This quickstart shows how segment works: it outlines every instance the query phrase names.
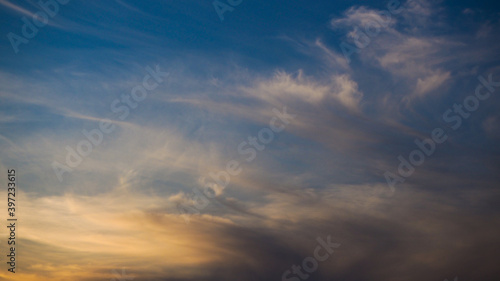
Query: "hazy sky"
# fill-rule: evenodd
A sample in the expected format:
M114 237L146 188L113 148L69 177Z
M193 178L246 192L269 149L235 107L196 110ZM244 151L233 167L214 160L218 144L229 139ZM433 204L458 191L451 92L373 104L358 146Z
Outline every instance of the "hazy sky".
M441 281L446 280L499 280L500 222L500 71L499 4L492 1L336 1L204 0L26 1L0 0L0 174L1 198L6 198L7 169L16 169L18 180L17 274L7 272L6 200L1 199L0 280L133 280L249 280ZM317 268L305 272L304 260L316 260ZM332 253L321 244L328 239L338 245ZM329 256L323 261L318 260L316 248ZM302 272L292 272L299 265Z

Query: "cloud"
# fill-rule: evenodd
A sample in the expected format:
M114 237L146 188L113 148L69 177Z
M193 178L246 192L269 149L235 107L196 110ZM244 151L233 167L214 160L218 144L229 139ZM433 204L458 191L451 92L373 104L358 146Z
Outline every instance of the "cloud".
M6 0L0 0L0 4L10 9L27 16L33 17L34 15L35 14L25 9L18 5L16 5Z
M354 111L360 111L359 104L363 95L358 89L357 83L351 80L348 75L331 75L332 82L326 83L322 83L305 76L302 70L299 70L296 77L284 72L277 72L273 78L266 81L257 82L254 87L243 90L250 95L259 99L275 105L296 103L300 101L315 105L317 105L322 102L330 102L335 101L347 108Z
M438 88L439 87L450 78L450 72L445 72L447 73L439 73L428 77L423 79L418 78L416 89L416 93L421 96L426 94Z
M383 23L385 25L384 28L389 28L390 31L393 26L395 21L392 20L390 15L388 16L384 13L382 11L371 9L365 6L355 6L351 7L343 13L343 17L335 18L331 20L330 24L333 29L339 29L344 28L351 29L354 27L362 27L370 25L373 22Z
M241 214L215 216L207 215L193 217L189 226L172 210L162 209L168 201L161 197L152 197L145 193L138 193L123 187L104 193L97 197L70 194L36 198L22 191L19 198L23 203L22 216L24 223L22 240L26 257L21 274L28 281L36 271L48 279L97 280L111 277L111 270L125 268L127 273L148 280L214 280L230 280L236 275L245 281L258 277L264 280L279 279L283 271L312 254L316 238L331 235L334 241L342 244L311 278L317 280L332 277L355 277L359 280L385 280L391 276L412 272L412 278L429 278L441 274L449 274L448 270L493 281L496 263L484 264L472 274L465 269L455 269L469 258L469 265L479 265L480 260L466 257L487 256L493 259L500 245L492 242L499 232L485 226L498 223L498 218L470 213L473 202L466 197L460 200L412 189L398 194L396 200L384 197L384 186L332 186L322 191L309 189L292 193L268 193L267 200L253 207L259 218ZM360 266L366 269L362 272L351 269ZM54 232L58 232L58 239L54 239ZM56 266L60 262L65 266Z
M386 24L383 26L379 26L380 30L376 35L369 35L367 46L359 50L358 54L363 64L378 67L392 75L396 79L404 79L409 91L407 98L421 97L453 79L451 71L445 67L450 58L446 51L461 44L448 37L435 36L431 30L432 26L444 24L440 16L442 10L438 3L432 3L425 1L418 1L408 5L403 5L400 13L389 18L385 12L363 6L359 7L354 6L345 11L342 17L334 18L330 21L332 28L345 31L349 40L353 40L357 37L359 32L364 32L369 23L377 22ZM430 24L428 18L435 15L437 19ZM413 29L406 28L411 25Z
M23 225L19 232L20 276L21 280L110 280L123 269L137 280L280 280L284 272L314 253L317 237L328 237L342 245L307 280L438 280L457 275L469 280L497 280L499 227L498 159L497 154L498 125L497 102L493 98L464 123L460 131L447 131L449 138L391 195L382 173L398 169L398 155L406 156L416 148L413 140L427 138L434 127L443 126L440 114L464 95L473 93L480 73L495 73L494 59L496 44L489 31L476 38L482 27L479 23L468 31L451 29L441 3L422 2L409 7L391 21L349 65L333 45L344 38L353 39L353 28L384 19L376 8L354 6L330 20L328 9L316 24L312 39L294 35L278 37L294 48L286 57L297 56L293 62L268 57L273 52L264 40L258 43L271 52L250 57L239 48L221 53L226 46L197 29L189 29L182 19L192 11L168 4L169 23L179 21L164 34L159 28L163 18L154 16L148 26L120 27L90 20L86 12L74 18L68 28L73 33L83 32L88 45L71 41L71 47L45 48L43 63L19 64L19 69L0 71L0 127L0 171L13 167L19 170L19 216ZM170 80L132 110L126 120L118 120L110 109L110 103L142 81L145 67L151 58L172 74ZM53 161L66 162L66 146L75 147L84 137L82 130L93 130L101 118L110 118L117 128L60 183L50 165ZM229 160L239 161L244 170L225 187L216 188L216 197L187 224L175 206L179 203L193 205L192 188L201 188L209 173L223 170ZM237 146L269 125L274 108L281 110L297 116L249 163L238 152ZM162 15L159 8L118 1L110 7L103 3L80 6L119 23L140 21L148 14ZM183 35L197 44L206 36L218 54L185 47ZM245 32L225 33L220 38L238 37L250 41ZM273 30L263 18L259 18L275 40ZM58 63L44 60L58 54ZM292 29L277 34L301 34ZM494 29L498 25L493 22L483 25ZM178 49L163 43L174 41ZM11 277L3 270L0 279ZM196 24L206 23L197 17Z

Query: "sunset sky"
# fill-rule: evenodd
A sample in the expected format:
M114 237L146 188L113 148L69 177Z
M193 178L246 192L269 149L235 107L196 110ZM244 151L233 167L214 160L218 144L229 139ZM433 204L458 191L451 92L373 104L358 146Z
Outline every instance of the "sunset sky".
M493 1L393 1L160 0L132 1L0 0L0 163L0 280L95 281L99 280L194 281L264 280L427 281L497 281L500 276L500 36L500 4ZM17 170L16 274L7 271L7 169ZM307 260L317 262L314 270L307 271ZM325 241L336 244L334 251L324 245Z

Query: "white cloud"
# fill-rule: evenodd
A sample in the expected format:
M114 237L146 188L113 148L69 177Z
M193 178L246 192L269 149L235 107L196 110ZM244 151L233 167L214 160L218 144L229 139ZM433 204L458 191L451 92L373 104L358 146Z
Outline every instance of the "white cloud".
M368 7L360 6L362 7L352 7L344 13L344 17L332 19L330 23L332 28L336 29L341 28L352 28L356 26L363 27L368 25L374 22L382 23L385 27L394 25L394 21L391 15L387 16L388 12L386 11L384 12L368 8Z
M336 74L331 76L331 81L326 82L318 81L310 77L306 77L303 73L303 71L299 71L296 77L284 72L277 72L272 79L257 82L255 86L251 88L244 88L245 92L259 99L275 104L288 104L299 101L315 105L325 102L330 102L334 101L350 110L359 111L359 104L363 95L358 89L357 83L350 78L347 74L340 75Z
M437 73L424 78L423 79L419 78L417 82L416 93L417 95L422 96L436 89L446 82L450 77L450 72L443 72L441 73Z

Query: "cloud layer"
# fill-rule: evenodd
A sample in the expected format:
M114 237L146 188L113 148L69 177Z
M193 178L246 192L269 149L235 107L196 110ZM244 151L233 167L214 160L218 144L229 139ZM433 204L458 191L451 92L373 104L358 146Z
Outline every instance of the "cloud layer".
M498 9L422 0L403 5L401 12L384 19L385 4L350 5L320 1L316 3L295 3L285 6L272 2L242 3L221 22L210 3L172 3L116 1L112 3L68 3L46 28L15 54L7 39L1 44L0 75L0 183L5 183L7 168L18 171L19 266L16 280L115 280L124 273L138 280L282 280L283 273L314 254L318 236L342 244L306 280L443 280L458 276L460 280L498 280L499 224L499 87L454 130L442 114L475 93L482 77L500 81L498 62ZM410 176L391 190L383 173L397 173L400 155L407 159L416 146L415 140L427 139L435 127L443 128L449 138ZM97 128L104 118L117 128L113 131L59 181L52 167L53 162L67 163L67 145L76 151L86 132ZM237 147L257 135L284 108L296 117L262 149L254 145L255 159L248 161ZM157 65L170 76L135 106L122 100L149 75L145 67ZM4 34L22 28L19 17L32 15L40 9L35 2L17 3L0 1L7 24L1 28ZM357 34L375 21L387 23L347 62L339 46L343 41L354 46ZM193 190L203 190L206 180L211 181L216 195L186 223L177 205L197 206ZM209 174L226 170L228 161L238 161L242 170L225 186L217 185ZM128 116L122 119L111 104L117 99L128 108ZM1 269L0 280L11 280L12 275ZM283 20L275 20L278 10Z

